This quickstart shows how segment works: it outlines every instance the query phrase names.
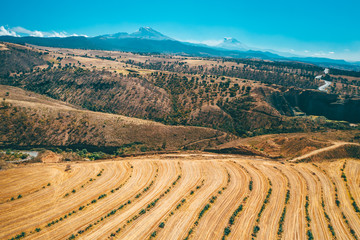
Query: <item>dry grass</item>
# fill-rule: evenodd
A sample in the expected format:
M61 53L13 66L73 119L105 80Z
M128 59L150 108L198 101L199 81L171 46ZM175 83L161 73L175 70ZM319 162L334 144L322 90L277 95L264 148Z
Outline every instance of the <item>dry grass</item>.
M210 154L174 154L160 156L129 158L121 160L71 164L71 171L65 172L66 164L33 164L9 170L4 170L0 176L0 194L2 202L0 206L0 238L12 238L24 232L29 239L67 239L73 235L77 239L103 239L107 238L126 239L147 239L152 235L157 239L183 239L187 235L192 239L220 239L223 235L229 219L240 203L244 204L242 210L237 216L226 239L250 239L255 225L260 228L256 235L258 239L278 239L278 223L284 208L287 189L290 193L281 236L285 239L307 239L307 231L310 230L315 239L331 239L332 233L328 227L329 221L337 238L352 239L350 228L360 235L360 219L352 207L347 188L355 197L355 201L359 203L358 176L360 165L358 161L348 160L345 170L349 189L340 176L344 161L326 162L316 165L308 163L295 164L273 162L241 157ZM307 227L305 208L306 196L310 196L308 209L311 222ZM258 214L270 187L272 192L259 219ZM20 194L22 198L6 201ZM210 206L198 217L206 204ZM336 194L340 202L338 207L335 203ZM253 183L251 191L249 187L250 179Z
M171 150L177 150L187 146L191 149L202 149L206 147L224 142L227 135L220 131L212 129L199 127L177 126L169 126L156 122L112 114L88 111L75 106L34 93L17 88L2 85L0 89L0 97L6 99L5 103L11 104L11 108L1 110L6 117L3 123L3 129L8 129L1 134L0 141L12 144L19 144L15 141L21 141L23 146L34 146L38 145L47 146L66 146L76 144L101 147L118 147L136 142L142 143L147 149L146 151ZM27 125L25 132L21 131L15 134L16 124ZM17 121L17 116L21 118L21 122Z
M347 147L343 148L337 148L344 145L356 145L359 140L357 136L360 135L360 130L349 130L345 131L337 130L330 130L332 131L320 132L294 133L265 135L248 138L239 139L225 143L217 147L217 149L237 148L242 147L253 149L254 152L260 152L272 158L287 159L287 160L298 159L303 159L312 156L312 160L331 159L349 157L357 157L348 151L350 148Z

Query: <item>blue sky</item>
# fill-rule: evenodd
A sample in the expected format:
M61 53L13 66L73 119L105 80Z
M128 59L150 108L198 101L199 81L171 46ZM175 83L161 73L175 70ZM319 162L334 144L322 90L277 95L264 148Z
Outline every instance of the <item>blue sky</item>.
M346 59L360 61L360 1L356 0L330 1L317 0L287 1L283 0L213 1L191 1L187 0L179 1L130 1L45 1L41 0L27 1L2 0L1 4L0 25L4 27L5 31L28 31L32 34L36 31L40 33L67 35L74 34L92 36L123 31L130 32L136 31L140 26L149 26L175 39L215 44L225 37L234 37L248 46L264 49L271 49L303 55Z

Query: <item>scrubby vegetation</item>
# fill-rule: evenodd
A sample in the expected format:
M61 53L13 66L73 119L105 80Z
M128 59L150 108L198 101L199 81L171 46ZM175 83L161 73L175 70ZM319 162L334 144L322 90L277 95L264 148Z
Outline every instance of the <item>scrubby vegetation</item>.
M286 209L290 199L290 190L288 189L286 193L285 201L285 205L282 212L278 225L278 229L277 234L279 239L281 239L282 234L284 230L284 226L283 226L285 221Z
M175 151L185 150L221 148L225 142L241 152L238 143L248 145L249 153L274 158L293 158L331 145L333 141L344 141L342 134L347 135L347 141L359 142L358 126L342 121L329 120L320 116L308 116L310 114L327 116L332 119L349 120L349 116L339 119L338 112L346 112L356 119L359 90L359 75L353 72L335 71L325 79L334 81L327 94L316 90L322 82L313 78L324 70L310 64L224 58L200 58L151 54L116 53L65 50L34 51L27 47L9 45L9 50L0 53L0 84L4 84L0 89L0 144L6 149L17 145L25 149L34 147L53 150L61 163L35 163L4 171L14 161L28 159L28 155L6 150L0 153L2 175L0 180L7 186L2 192L1 206L3 227L0 236L5 239L42 238L52 236L65 239L88 238L120 238L132 230L143 237L156 238L176 227L180 229L177 237L188 239L203 235L199 230L208 231L207 236L225 239L239 234L246 238L254 239L271 228L272 235L281 238L297 227L287 227L288 218L295 217L292 203L305 204L305 230L300 233L309 240L316 239L322 230L336 238L339 226L331 216L341 216L348 236L358 239L353 219L359 217L360 209L351 192L352 176L345 170L346 161L335 179L342 183L324 180L311 171L298 179L283 177L288 180L283 207L274 208L276 216L280 216L271 227L265 226L264 218L275 204L271 202L279 184L272 186L269 176L276 181L278 177L269 175L268 168L287 168L308 171L309 163L293 164L282 160L264 163L260 158L256 163L263 166L256 171L264 177L256 178L254 172L249 173L239 162L249 165L249 159L226 157L194 152L189 155ZM237 139L270 133L292 133L316 131L321 135L331 135L329 129L340 129L331 139L287 134L260 138ZM312 204L321 203L320 217L326 221L316 221L322 228L311 229ZM290 197L290 178L298 186L315 183L317 187ZM230 213L225 208L228 196L241 193L246 197L235 201ZM237 221L251 219L255 218L242 233L234 231ZM355 143L339 149L358 158L359 148ZM41 181L42 185L35 188L26 183L21 184L22 179ZM229 171L238 162L240 173L231 179ZM353 211L343 210L349 200L342 195L345 186ZM146 154L136 160L135 175L140 179L133 179L132 157ZM331 189L331 201L326 201L327 197L323 190L315 193L320 188ZM252 206L260 211L255 213L246 207L252 194ZM238 184L242 188L228 190L229 182ZM12 180L24 190L12 191ZM156 157L152 160L150 154L160 152L170 153ZM214 221L214 229L205 229L210 221ZM52 194L32 194L43 189ZM338 154L326 152L328 160ZM212 180L215 185L209 184L204 187L206 180ZM97 162L108 157L115 161ZM123 188L131 177L130 188ZM309 196L321 201L311 203ZM267 186L260 194L258 186ZM196 160L191 167L188 158ZM154 222L153 213L160 214ZM71 165L60 161L75 161ZM247 182L238 176L246 176ZM58 189L66 184L66 190ZM90 169L99 169L92 172L86 172ZM120 218L126 211L126 218ZM29 205L28 199L35 201Z
M92 65L86 66L75 60L75 54L69 54L65 56L59 52L50 57L48 52L33 52L27 49L29 59L38 56L39 61L34 63L43 64L46 57L47 67L25 67L24 63L10 70L11 74L7 73L4 79L0 79L0 83L10 85L17 86L94 111L113 113L153 120L172 125L191 125L209 127L232 133L241 136L250 136L270 133L293 132L316 130L324 130L328 128L349 128L348 124L304 117L296 117L293 104L302 91L286 91L290 86L299 89L316 89L321 83L313 78L319 74L321 68L307 64L295 63L269 62L240 59L200 59L205 62L209 61L206 67L201 64L191 65L184 59L177 61L163 61L162 56L154 61L138 62L132 59L122 60L125 66L129 65L152 71L141 72L125 67L128 74L115 72L110 68L98 68ZM104 62L117 61L119 58L98 54L93 56L81 54L89 59L103 60ZM344 85L352 87L346 88L353 96L359 93L359 87L353 86L355 81L341 80ZM149 146L141 146L139 151L149 151ZM28 59L26 56L14 54L14 58ZM92 158L101 158L100 154L95 154ZM317 95L317 93L309 92L310 96ZM158 145L155 149L162 147Z
M156 206L157 202L161 200L164 196L170 192L172 188L174 188L177 183L181 178L181 175L178 175L177 179L172 183L172 185L167 188L160 196L155 199L149 204L148 204L146 208L142 209L139 213L135 215L131 218L127 220L126 225L125 223L121 229L121 227L119 228L114 232L110 234L110 237L113 237L117 234L128 225L132 223L132 222L136 220L141 216L145 214L150 211L150 210ZM152 233L151 237L155 237L156 235L156 231ZM115 209L113 215L114 213L115 215L116 211ZM113 214L109 214L108 214L109 216Z
M311 221L310 215L309 212L309 197L310 196L306 195L305 212L305 216L307 224L307 231L306 235L307 233L307 238L308 240L312 240L314 239L311 229L310 225Z
M10 161L19 161L24 160L30 158L30 156L29 154L14 150L14 151L10 149L7 149L3 151L0 151L0 158L1 160Z
M272 184L270 180L268 178L268 182L270 186L261 208L257 216L256 220L256 224L253 229L253 233L251 234L255 239L257 235L257 234L260 229L260 227L258 225L260 221L261 217L261 216L267 205L270 199L270 198L272 191L272 187L271 189Z
M202 180L201 183L201 185L199 185L193 190L191 190L189 196L185 198L181 199L181 200L171 212L167 215L165 219L162 220L164 221L160 223L156 232L158 232L165 227L165 223L169 220L170 217L174 216L175 212L179 210L182 206L186 204L187 200L188 199L192 197L193 197L194 193L201 188L204 184L204 180ZM154 238L156 235L154 237L152 233L149 238L150 239Z
M351 192L347 182L347 178L345 173L346 161L345 161L341 169L340 168L341 172L341 177L343 180L346 186L347 191L349 195L350 199L352 203L353 208L356 213L360 215L360 209L355 200Z
M238 207L233 213L229 220L227 227L225 227L224 232L222 238L222 240L225 240L227 235L228 236L231 232L231 227L234 225L236 217L237 217L239 213L243 210L243 206L244 206L248 198L248 196L246 196L242 201L242 202Z
M227 173L227 182L225 186L221 188L223 190L221 191L219 190L216 195L212 196L209 200L209 204L208 202L199 213L196 220L188 232L184 240L188 240L194 232L195 229L199 224L200 219L203 217L206 212L210 209L212 204L214 204L217 199L227 188L231 180L231 179L230 175L228 171L226 171Z
M39 164L3 171L2 176L7 174L15 179L21 176L25 176L22 186L27 186L26 182L34 180L34 176L43 183L36 189L48 188L51 193L51 188L57 189L59 185L64 183L63 176L68 182L76 179L76 184L68 186L68 193L74 188L77 192L64 199L62 194L56 198L42 194L34 194L30 203L27 191L23 190L21 201L25 205L9 211L10 216L14 210L20 214L12 219L13 223L2 215L0 217L7 227L0 232L1 238L8 239L23 236L27 238L42 238L51 234L59 238L69 239L92 238L127 238L130 234L140 239L157 238L165 238L170 234L176 238L186 238L191 239L201 237L205 239L215 238L222 239L249 239L262 237L271 232L272 238L286 238L296 233L309 240L315 239L322 235L332 236L333 231L339 239L338 232L345 226L344 237L358 239L358 234L353 222L358 220L358 214L352 209L343 209L347 197L345 184L338 184L340 207L335 206L333 182L323 179L323 174L308 163L292 164L258 160L255 167L257 171L248 172L239 166L243 165L250 170L249 160L223 156L216 158L212 155L205 159L205 155L191 153L193 163L186 159L176 159L165 157L159 160L159 156L133 159L128 158L121 161L86 162L73 164L75 170L70 174L63 172L64 165L56 176L36 173L59 168L54 164ZM115 179L122 175L122 180L105 182L92 189L93 183L81 189L81 184L100 174L97 178ZM299 210L292 207L303 203L303 225L293 226L291 219L299 216ZM344 182L337 164L330 163L326 172L337 174L336 184ZM288 175L287 189L281 188L283 200L274 195L283 184L273 184L278 180L284 182ZM317 184L304 192L304 186L295 190L296 194L292 196L292 186L299 186L305 184ZM355 171L344 171L350 187ZM21 219L33 213L36 215L30 223ZM284 170L281 180L274 174L274 167L280 172ZM265 177L253 178L258 170L259 176L272 176L272 183ZM360 168L357 161L349 160L353 168ZM9 209L13 203L0 204L3 209ZM300 177L289 177L293 171L298 171ZM279 217L270 225L265 223L275 216ZM320 209L316 209L316 202L312 203L312 199L319 200ZM243 196L237 204L234 194ZM332 191L317 191L321 186ZM57 205L56 212L49 211L53 205ZM251 179L253 183L253 191L248 188ZM332 219L332 216L340 215L342 219ZM98 169L89 176L89 169ZM35 212L27 212L30 205ZM313 231L311 225L320 227ZM183 157L185 152L178 155L169 155ZM241 182L242 189L235 187ZM141 175L150 171L152 175ZM133 184L139 184L134 191ZM19 194L12 193L15 199ZM231 212L229 212L229 206L233 206ZM30 168L36 175L31 175ZM229 175L238 171L240 174ZM253 208L259 209L255 214ZM316 217L315 223L311 218ZM89 192L90 188L96 192ZM132 179L140 174L139 178ZM129 164L133 162L134 168ZM129 175L133 170L135 174ZM315 164L320 168L320 164Z

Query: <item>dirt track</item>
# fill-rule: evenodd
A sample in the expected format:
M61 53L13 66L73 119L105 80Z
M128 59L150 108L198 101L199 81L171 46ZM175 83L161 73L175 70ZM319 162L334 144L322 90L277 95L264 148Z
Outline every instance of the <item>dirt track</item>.
M317 150L312 151L299 157L295 158L292 159L291 162L300 162L305 159L307 159L311 157L321 153L328 152L328 151L336 149L342 146L349 145L359 146L360 145L356 143L342 142L332 142L332 145L327 147L321 148Z
M311 231L315 239L332 239L330 224L337 239L354 239L354 235L360 237L360 216L351 204L355 201L359 206L360 190L359 181L360 162L347 159L344 171L347 178L347 182L341 177L344 160L314 164L308 163L283 163L211 154L199 156L181 154L175 155L131 158L112 161L72 163L70 172L64 172L66 164L35 164L19 168L2 171L0 177L0 239L10 239L23 234L28 239L185 239L220 239L224 236L228 239L251 239L255 225L260 227L255 239L307 239L307 230ZM309 198L309 208L310 226L306 224L305 203L307 194ZM282 233L278 233L280 217L286 205L286 210ZM233 225L229 226L229 219L241 203L243 207L234 219ZM266 204L263 203L270 188L272 192ZM289 202L285 204L287 189L290 193ZM224 230L227 226L231 231L224 235ZM257 213L265 206L259 219ZM251 180L253 182L251 191L249 185ZM335 201L337 198L340 202L338 207Z

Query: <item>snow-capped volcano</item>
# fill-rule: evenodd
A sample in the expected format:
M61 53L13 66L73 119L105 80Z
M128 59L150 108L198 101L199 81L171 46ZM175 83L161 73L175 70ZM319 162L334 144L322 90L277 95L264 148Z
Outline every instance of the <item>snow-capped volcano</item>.
M236 39L234 38L229 38L225 37L223 41L219 44L216 46L218 47L230 50L248 50L248 48L247 46Z
M106 39L114 39L133 38L138 38L152 40L174 40L169 37L149 27L140 27L137 31L130 34L129 34L125 32L121 32L113 34L110 34L98 36L99 38Z
M156 40L171 40L171 38L149 27L140 27L139 30L131 34L128 35L131 37L142 38Z

